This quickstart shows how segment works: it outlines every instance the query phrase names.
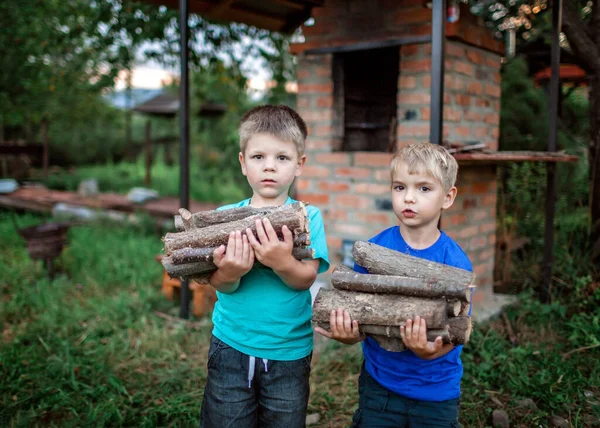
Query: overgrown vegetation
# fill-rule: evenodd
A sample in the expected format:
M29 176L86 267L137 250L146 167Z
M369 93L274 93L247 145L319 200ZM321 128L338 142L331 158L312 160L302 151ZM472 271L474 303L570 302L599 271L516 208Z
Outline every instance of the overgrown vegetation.
M41 264L30 261L15 226L22 227L43 222L42 218L30 215L15 217L8 213L0 213L0 270L2 301L0 312L2 339L0 343L0 425L20 427L39 426L196 426L204 383L210 326L205 320L177 321L178 305L166 300L160 293L161 266L153 259L161 250L159 236L151 229L102 224L74 227L69 234L70 243L58 261L59 276L50 283ZM508 410L513 426L546 426L548 415L562 415L576 427L588 427L600 414L600 367L593 363L600 358L600 347L567 353L582 347L600 344L600 314L581 311L560 303L544 306L527 294L522 296L521 306L508 310L508 318L519 344L512 346L502 320L478 327L463 354L464 370L461 422L467 427L488 427L491 410L501 405ZM320 413L322 427L348 426L357 403L357 378L362 358L359 346L347 347L331 342L314 358L309 413ZM517 401L529 397L537 404L537 409L519 408ZM173 315L173 322L160 318L155 311ZM585 285L572 283L573 291Z

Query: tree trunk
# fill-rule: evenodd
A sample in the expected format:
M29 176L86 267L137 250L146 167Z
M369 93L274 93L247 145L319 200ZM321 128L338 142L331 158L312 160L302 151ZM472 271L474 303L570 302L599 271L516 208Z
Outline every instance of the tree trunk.
M447 305L445 299L435 300L397 295L384 295L320 289L315 300L313 308L313 322L329 322L331 311L340 308L347 310L353 320L357 320L361 324L370 324L400 326L408 319L412 319L417 315L425 319L428 327L435 329L445 328L447 321Z
M594 282L600 283L600 182L600 69L592 79L589 98L590 100L590 133L589 158L590 190L591 232L590 237L592 248L592 266L596 267L592 273ZM596 8L600 6L596 4Z
M475 276L472 272L412 256L374 244L362 241L357 241L353 247L353 255L354 259L359 265L364 267L372 274L402 276L416 278L423 278L435 281L446 281L451 280L452 282L461 283L466 287L473 283Z
M255 215L227 223L216 224L199 229L182 232L172 233L167 233L163 239L165 246L165 252L168 256L174 251L188 247L196 248L211 247L216 247L227 244L229 238L229 234L233 231L245 231L248 227L256 234L256 228L255 221L265 217L269 219L273 227L278 234L281 234L282 226L286 225L294 235L308 232L308 223L305 206L301 203L293 203L295 204L284 205L265 216L261 215Z
M586 23L581 18L581 9L578 2L566 1L563 4L563 29L572 50L581 65L590 77L589 107L590 115L589 167L590 187L589 197L591 222L590 237L592 249L592 265L597 268L592 269L592 281L600 283L600 226L600 92L600 5L597 1L591 2L590 22Z
M340 290L356 291L370 293L393 294L400 294L408 296L431 298L451 298L466 302L470 301L469 283L463 282L455 282L451 279L440 280L428 278L418 278L402 276L369 274L364 274L358 273L342 265L338 265L334 271L331 278L332 286Z

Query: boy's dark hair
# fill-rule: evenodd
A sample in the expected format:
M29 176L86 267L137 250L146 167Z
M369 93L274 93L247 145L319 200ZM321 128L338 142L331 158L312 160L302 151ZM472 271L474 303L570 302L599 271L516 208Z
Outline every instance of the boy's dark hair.
M283 141L290 141L294 143L300 156L304 155L305 145L305 141L307 137L307 128L306 124L299 114L293 109L284 105L264 105L253 108L246 113L241 120L239 128L240 142L240 151L244 153L247 143L253 135L260 133L268 133Z

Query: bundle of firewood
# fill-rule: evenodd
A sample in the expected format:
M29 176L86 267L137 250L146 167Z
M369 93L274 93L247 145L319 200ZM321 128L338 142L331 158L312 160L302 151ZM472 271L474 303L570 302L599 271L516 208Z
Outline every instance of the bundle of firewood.
M161 261L167 273L172 277L202 279L208 278L216 269L213 259L213 251L221 245L227 245L231 232L240 231L245 235L247 227L256 235L256 220L268 218L279 238L283 239L282 228L285 224L294 236L294 247L292 253L299 260L313 258L313 250L309 248L310 242L309 224L305 205L301 201L277 207L267 207L261 208L243 207L224 210L215 210L198 212L193 214L187 210L179 209L180 217L175 217L175 225L181 231L174 233L167 233L163 238L165 255Z
M348 311L352 319L358 321L360 333L373 337L384 349L392 351L401 351L405 349L400 334L400 327L407 320L419 316L425 319L427 327L427 339L432 342L440 335L445 343L462 344L468 342L471 330L471 322L468 312L471 295L471 289L475 276L472 272L412 256L374 244L357 240L353 247L353 257L357 263L367 269L368 274L358 273L344 266L337 266L332 275L331 280L334 290L321 289L316 297L313 309L313 321L323 328L329 330L330 311L342 308Z

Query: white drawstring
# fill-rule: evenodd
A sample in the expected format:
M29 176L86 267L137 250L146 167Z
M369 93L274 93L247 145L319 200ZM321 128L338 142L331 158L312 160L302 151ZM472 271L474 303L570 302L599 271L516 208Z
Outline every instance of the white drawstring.
M249 359L248 380L248 387L251 388L252 386L252 381L254 377L255 368L256 362L256 357L250 356ZM262 361L264 366L265 372L268 372L268 359L263 358Z

